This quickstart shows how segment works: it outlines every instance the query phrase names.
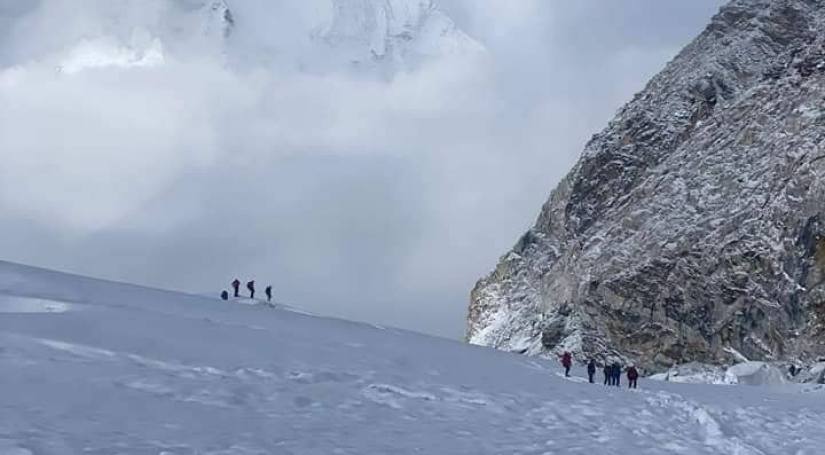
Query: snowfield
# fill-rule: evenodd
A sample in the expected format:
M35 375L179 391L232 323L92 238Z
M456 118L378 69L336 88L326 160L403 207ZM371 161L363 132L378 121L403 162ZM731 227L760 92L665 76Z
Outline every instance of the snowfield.
M0 454L580 454L821 454L825 448L825 393L816 386L749 387L678 384L641 379L639 391L591 385L579 377L563 379L555 362L518 356L402 331L312 316L282 308L240 304L89 279L0 262Z

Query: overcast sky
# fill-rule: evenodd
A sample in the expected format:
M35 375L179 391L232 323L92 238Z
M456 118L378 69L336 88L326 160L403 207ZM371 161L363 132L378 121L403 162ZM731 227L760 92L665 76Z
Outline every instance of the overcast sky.
M217 294L235 277L274 284L277 298L307 310L457 338L463 335L469 290L533 222L550 191L576 160L589 136L603 128L616 111L702 29L723 2L719 0L574 0L441 0L441 6L467 34L487 48L486 58L473 60L443 58L385 78L363 78L344 72L307 72L302 69L312 33L328 0L236 0L231 3L237 21L226 55L209 50L209 43L187 36L185 18L170 18L169 0L0 0L0 259L182 291ZM124 44L141 47L146 64L162 49L163 63L136 67L100 68L75 74L67 63L90 65L100 48L116 59ZM199 0L178 0L189 8Z

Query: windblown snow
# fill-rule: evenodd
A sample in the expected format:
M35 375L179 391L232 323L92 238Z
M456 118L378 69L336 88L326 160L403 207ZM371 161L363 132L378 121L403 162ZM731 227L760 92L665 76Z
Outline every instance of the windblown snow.
M0 262L0 454L382 454L553 454L600 453L605 446L618 453L661 454L816 454L825 443L821 420L825 407L822 391L812 386L759 387L692 385L643 380L637 392L588 384L581 377L563 378L554 361L538 360L402 331L301 314L282 306L249 305L89 279Z

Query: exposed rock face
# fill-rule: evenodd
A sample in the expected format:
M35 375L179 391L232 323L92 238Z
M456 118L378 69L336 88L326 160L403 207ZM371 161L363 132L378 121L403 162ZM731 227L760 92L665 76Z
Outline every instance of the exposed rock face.
M619 356L653 370L688 361L718 363L736 360L812 359L825 354L825 138L825 0L734 0L720 11L706 30L624 107L606 129L587 143L583 157L547 200L536 223L501 260L495 271L477 284L471 295L467 337L472 343L532 354L565 350L599 358Z

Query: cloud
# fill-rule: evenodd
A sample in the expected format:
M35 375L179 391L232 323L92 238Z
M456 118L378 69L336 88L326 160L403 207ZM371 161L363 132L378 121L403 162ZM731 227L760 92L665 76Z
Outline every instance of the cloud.
M468 290L533 220L548 192L574 162L587 137L602 127L614 111L702 27L720 2L708 0L675 6L652 0L631 0L621 8L608 2L503 2L492 0L443 0L444 10L488 52L437 58L387 74L345 68L312 38L332 19L329 1L234 1L236 28L227 43L205 26L199 1L0 0L0 41L0 215L5 230L0 245L6 259L193 292L216 292L237 275L274 283L278 297L312 310L456 337L461 335Z

